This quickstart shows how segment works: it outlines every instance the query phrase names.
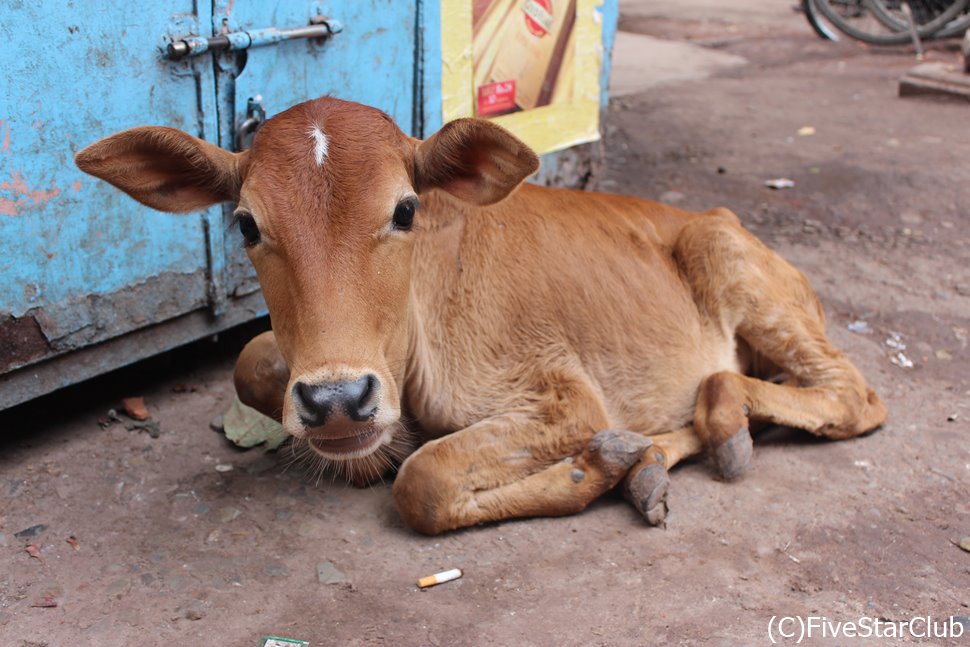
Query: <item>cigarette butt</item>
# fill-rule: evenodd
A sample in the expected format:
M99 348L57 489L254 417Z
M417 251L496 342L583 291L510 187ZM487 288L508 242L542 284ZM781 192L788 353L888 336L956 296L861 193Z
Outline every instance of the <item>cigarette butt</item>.
M450 581L460 578L463 574L460 569L452 569L429 576L423 577L417 580L417 586L421 588L425 588Z

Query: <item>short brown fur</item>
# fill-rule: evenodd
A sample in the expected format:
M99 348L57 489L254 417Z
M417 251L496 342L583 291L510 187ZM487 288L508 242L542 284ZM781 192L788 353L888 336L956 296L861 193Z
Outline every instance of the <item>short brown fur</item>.
M651 523L663 523L668 468L707 448L723 478L733 478L745 469L750 451L749 420L791 425L829 438L849 438L881 425L887 410L848 359L828 342L820 303L803 275L749 234L728 210L694 213L632 197L518 185L537 168L536 156L512 135L487 121L453 121L424 143L405 137L381 111L327 98L301 104L269 120L248 152L233 155L172 129L141 128L114 135L77 154L78 165L159 209L182 212L225 200L236 201L258 224L261 240L249 248L275 327L249 344L237 364L236 385L243 400L281 421L290 433L319 449L353 482L367 483L404 456L392 493L404 521L426 534L512 517L573 514L622 481L628 497ZM295 399L300 384L343 384L372 374L380 385L367 397L375 412L363 422L333 414L317 427L306 425L306 407ZM390 220L397 206L416 195L422 203L412 232L397 230ZM373 436L381 439L362 455L334 456L327 448ZM323 163L317 163L314 128L327 138ZM787 373L783 385L765 380Z

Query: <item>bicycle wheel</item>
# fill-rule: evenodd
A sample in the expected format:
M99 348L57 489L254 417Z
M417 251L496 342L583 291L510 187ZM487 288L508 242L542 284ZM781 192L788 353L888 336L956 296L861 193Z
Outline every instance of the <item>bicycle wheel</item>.
M918 32L921 36L931 38L936 36L936 32L944 28L966 8L968 1L934 0L907 0L915 22L919 27ZM876 18L894 32L909 32L909 21L903 9L901 0L867 0L867 6Z
M815 33L821 38L832 41L839 41L839 36L837 31L832 29L829 24L820 14L816 6L816 0L802 0L801 4L804 15Z
M958 37L962 37L967 30L970 29L970 13L964 13L948 23L933 35L933 39L938 39Z
M896 45L905 44L911 41L907 22L897 19L887 20L890 11L885 4L877 8L875 4L886 0L814 0L820 13L841 31L851 37L873 45ZM917 26L917 32L922 39L928 37L959 14L970 0L954 0L937 15L926 23ZM902 5L898 0L892 0L895 4ZM887 26L887 22L895 27Z

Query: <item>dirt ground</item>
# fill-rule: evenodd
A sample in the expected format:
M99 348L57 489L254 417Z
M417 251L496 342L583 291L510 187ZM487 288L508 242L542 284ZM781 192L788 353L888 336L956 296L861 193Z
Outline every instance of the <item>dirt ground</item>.
M232 357L254 328L195 346L0 415L0 645L253 645L264 635L301 638L315 645L767 645L771 616L826 616L835 621L957 617L967 628L962 640L932 639L923 644L970 644L970 555L955 544L970 533L970 214L970 143L966 102L896 98L897 78L915 62L905 50L880 51L818 40L785 0L746 0L718 16L717 2L639 2L623 2L622 29L745 59L741 64L714 67L710 79L674 76L611 102L605 146L609 160L600 188L666 200L688 208L730 207L757 234L807 273L825 303L831 337L847 351L891 409L887 426L871 436L844 442L824 442L780 428L759 436L750 472L736 484L718 482L704 459L674 469L667 529L649 528L620 497L605 497L579 516L509 522L428 538L405 529L394 511L387 484L361 490L309 477L287 452L239 451L207 427L230 402ZM162 431L158 437L97 423L123 395L143 394ZM462 579L421 592L414 578L455 567L465 570ZM851 640L815 636L806 645L889 645L913 642L910 638ZM323 584L317 572L329 562L347 581ZM795 188L773 191L762 183L779 176L794 180ZM956 61L956 50L936 48L930 58Z

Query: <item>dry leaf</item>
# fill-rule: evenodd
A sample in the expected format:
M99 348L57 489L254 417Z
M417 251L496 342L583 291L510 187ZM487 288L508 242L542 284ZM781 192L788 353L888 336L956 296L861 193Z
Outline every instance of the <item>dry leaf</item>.
M124 411L128 416L135 420L141 421L149 419L151 416L144 402L144 397L132 397L123 399L122 403Z
M43 562L43 558L39 551L39 546L32 544L28 544L25 549L28 554L32 557L37 559Z
M67 541L76 552L80 549L78 541L76 537L72 535L68 537L66 541Z

